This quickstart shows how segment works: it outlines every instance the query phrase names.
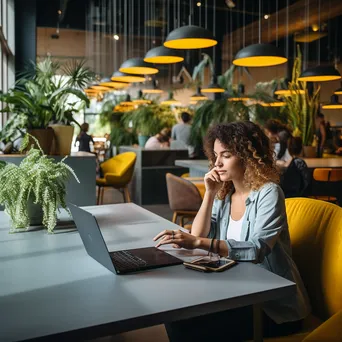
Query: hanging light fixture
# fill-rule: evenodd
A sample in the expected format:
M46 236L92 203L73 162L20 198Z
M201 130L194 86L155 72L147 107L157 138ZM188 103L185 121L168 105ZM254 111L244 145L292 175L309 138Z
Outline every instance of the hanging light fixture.
M217 44L217 40L213 36L210 31L201 27L193 25L183 26L176 29L169 33L163 46L170 48L175 49L198 49L211 47Z
M114 72L111 78L112 81L117 82L138 83L143 82L146 80L144 76L128 74L120 72L121 71L117 71L115 72Z
M196 93L191 96L190 99L192 101L201 101L209 99L204 95L202 94L201 89L200 87L197 87Z
M211 80L211 83L206 87L201 89L202 92L205 93L223 93L225 91L224 88L220 87L217 82L217 77L218 76L214 75Z
M331 66L324 66L318 65L318 66L308 69L303 72L302 73L298 79L299 81L312 82L322 82L336 80L341 79L341 76L339 72L335 67Z
M120 72L141 75L148 75L155 74L159 72L160 71L151 64L146 62L141 58L131 58L122 63L119 69Z
M273 45L269 44L261 43L261 0L259 0L259 40L258 44L253 44L243 48L237 53L233 62L234 65L246 67L260 67L273 66L283 64L287 62L287 59L282 51L277 47Z
M338 95L335 95L335 94L331 96L331 100L330 103L322 105L322 109L342 109L342 103L339 103L338 99Z
M113 88L112 88L105 86L97 84L93 84L95 85L91 85L90 88L96 90L103 92L105 92L110 91L115 89Z
M177 106L181 105L181 102L174 99L173 97L173 93L171 92L169 92L169 95L167 100L161 102L162 105L173 105Z
M151 84L142 90L143 93L146 94L159 94L163 93L163 90L160 89L157 84L157 80L155 79L153 79Z
M335 90L334 93L336 95L342 95L342 85L340 88Z
M129 106L134 106L134 104L131 100L131 98L129 94L127 94L125 100L119 103L121 104L118 105Z
M141 90L139 90L138 94L138 98L134 100L133 99L133 103L140 104L149 104L153 101L149 100L143 98L143 94Z
M278 90L275 90L274 94L279 96L284 97L295 95L304 95L305 93L306 92L302 89L297 89L293 90L289 89L289 82L290 82L286 77L284 81L280 83L280 88L278 84L277 89Z
M247 101L251 99L249 97L245 95L245 89L244 85L240 83L238 86L238 88L237 93L228 93L228 101L230 102L234 102Z
M112 78L107 77L100 80L99 85L102 86L109 87L117 89L121 89L129 86L131 84L124 82L115 82L110 79Z
M278 101L276 100L272 102L261 102L260 104L264 107L281 107L286 105L286 103L282 101Z
M173 49L170 49L164 46L161 46L153 48L146 53L144 60L145 62L159 64L171 64L180 62L184 61L184 58L180 55L178 51Z

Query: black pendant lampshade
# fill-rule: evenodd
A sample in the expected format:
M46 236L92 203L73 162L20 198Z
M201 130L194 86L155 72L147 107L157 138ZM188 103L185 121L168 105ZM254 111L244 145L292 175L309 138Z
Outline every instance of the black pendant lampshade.
M149 63L164 64L171 64L175 63L182 62L184 59L177 50L173 49L170 49L164 46L159 46L154 48L153 48L147 52L145 56L144 61Z
M217 80L217 76L215 75L213 76L212 77L211 82L208 87L202 88L202 92L205 93L222 93L226 90L219 85L218 86Z
M214 46L217 44L217 39L216 41L211 32L204 28L198 26L191 25L187 26L183 26L176 29L169 33L163 46L174 49L195 49L206 48Z
M135 75L124 73L119 71L115 71L117 72L114 72L111 78L111 80L117 82L136 83L143 82L145 81L145 77L140 75Z
M334 94L338 95L342 95L342 85L341 83L341 87L335 90L334 93Z
M262 67L278 65L287 62L287 59L282 51L277 47L273 45L269 44L263 44L258 44L250 45L242 49L237 53L233 62L234 65L248 67Z
M174 99L173 96L173 92L169 92L168 99L164 101L161 102L162 105L173 105L177 106L181 105L181 102Z
M311 68L304 71L302 73L298 79L299 81L312 82L322 82L336 80L341 79L341 76L339 72L335 67L331 66L323 66L319 65L314 68Z
M202 94L201 89L200 87L197 87L196 93L191 96L190 99L192 101L201 101L209 99L204 95Z
M339 103L338 99L338 95L335 95L335 94L331 96L331 100L330 103L326 104L322 106L322 109L342 109L342 103Z
M160 71L151 64L146 62L141 58L131 58L122 63L119 69L120 72L127 73L141 75L148 75L155 74L159 72Z
M148 100L144 98L143 93L140 89L138 93L138 98L133 100L133 103L138 104L147 104L151 103L151 100Z
M157 84L157 80L155 79L153 79L151 84L143 89L142 90L143 93L150 94L159 94L163 93L163 90L160 89Z

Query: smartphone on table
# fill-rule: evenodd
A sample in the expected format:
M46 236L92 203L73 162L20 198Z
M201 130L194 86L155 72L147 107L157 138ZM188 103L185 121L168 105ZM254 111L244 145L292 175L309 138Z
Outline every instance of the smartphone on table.
M190 262L184 262L183 265L188 268L191 269L204 272L220 272L225 270L235 265L236 261L226 258L215 258L207 256L196 259Z

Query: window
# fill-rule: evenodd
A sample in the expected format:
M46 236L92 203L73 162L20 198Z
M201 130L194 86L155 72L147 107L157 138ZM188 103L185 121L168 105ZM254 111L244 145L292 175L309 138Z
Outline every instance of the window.
M14 31L15 27L14 16L14 0L0 0L0 90L3 92L7 92L10 87L12 87L15 81L14 49L15 43L15 36ZM0 130L4 124L7 119L7 113L1 113L0 120ZM0 104L0 108L2 109L4 105Z

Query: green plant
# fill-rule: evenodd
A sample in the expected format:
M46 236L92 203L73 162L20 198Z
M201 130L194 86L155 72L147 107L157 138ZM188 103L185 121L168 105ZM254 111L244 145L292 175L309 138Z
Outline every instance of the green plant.
M314 124L315 120L315 116L319 109L320 93L320 87L318 87L314 93L310 96L307 87L306 82L301 82L297 80L301 72L302 66L302 57L299 45L297 48L297 56L294 63L292 74L292 80L289 84L288 87L292 95L284 97L287 107L288 120L293 129L293 136L301 136L304 146L308 146L312 145L314 138L314 134L315 128ZM305 94L302 94L303 90Z
M10 89L7 94L0 94L0 101L6 103L6 107L1 111L10 113L11 115L0 135L0 139L4 141L12 141L19 137L24 135L24 131L28 129L38 129L47 128L51 122L58 122L66 124L73 122L79 125L73 117L73 113L80 111L89 105L89 99L81 90L85 85L94 79L94 74L85 66L85 62L76 62L74 61L63 66L47 57L46 59L37 63L33 73L28 72L19 79L14 89ZM59 71L63 75L57 75Z
M123 123L126 128L132 128L132 131L137 133L141 135L152 136L160 132L165 127L171 128L176 122L175 116L169 106L155 104L153 103L149 105L143 105L132 111L124 114L122 119Z
M24 229L28 227L30 223L30 219L28 211L28 203L31 199L34 204L38 204L42 207L43 213L43 224L47 229L49 233L53 233L57 218L57 210L59 205L68 211L65 200L66 192L66 181L68 181L71 175L79 182L79 181L71 167L64 163L65 157L61 161L56 163L53 159L47 157L41 149L38 142L33 136L26 134L22 143L21 150L23 150L29 145L29 138L33 139L37 145L39 149L31 148L19 166L9 163L2 163L0 166L0 203L5 206L5 210L11 217L13 228Z

